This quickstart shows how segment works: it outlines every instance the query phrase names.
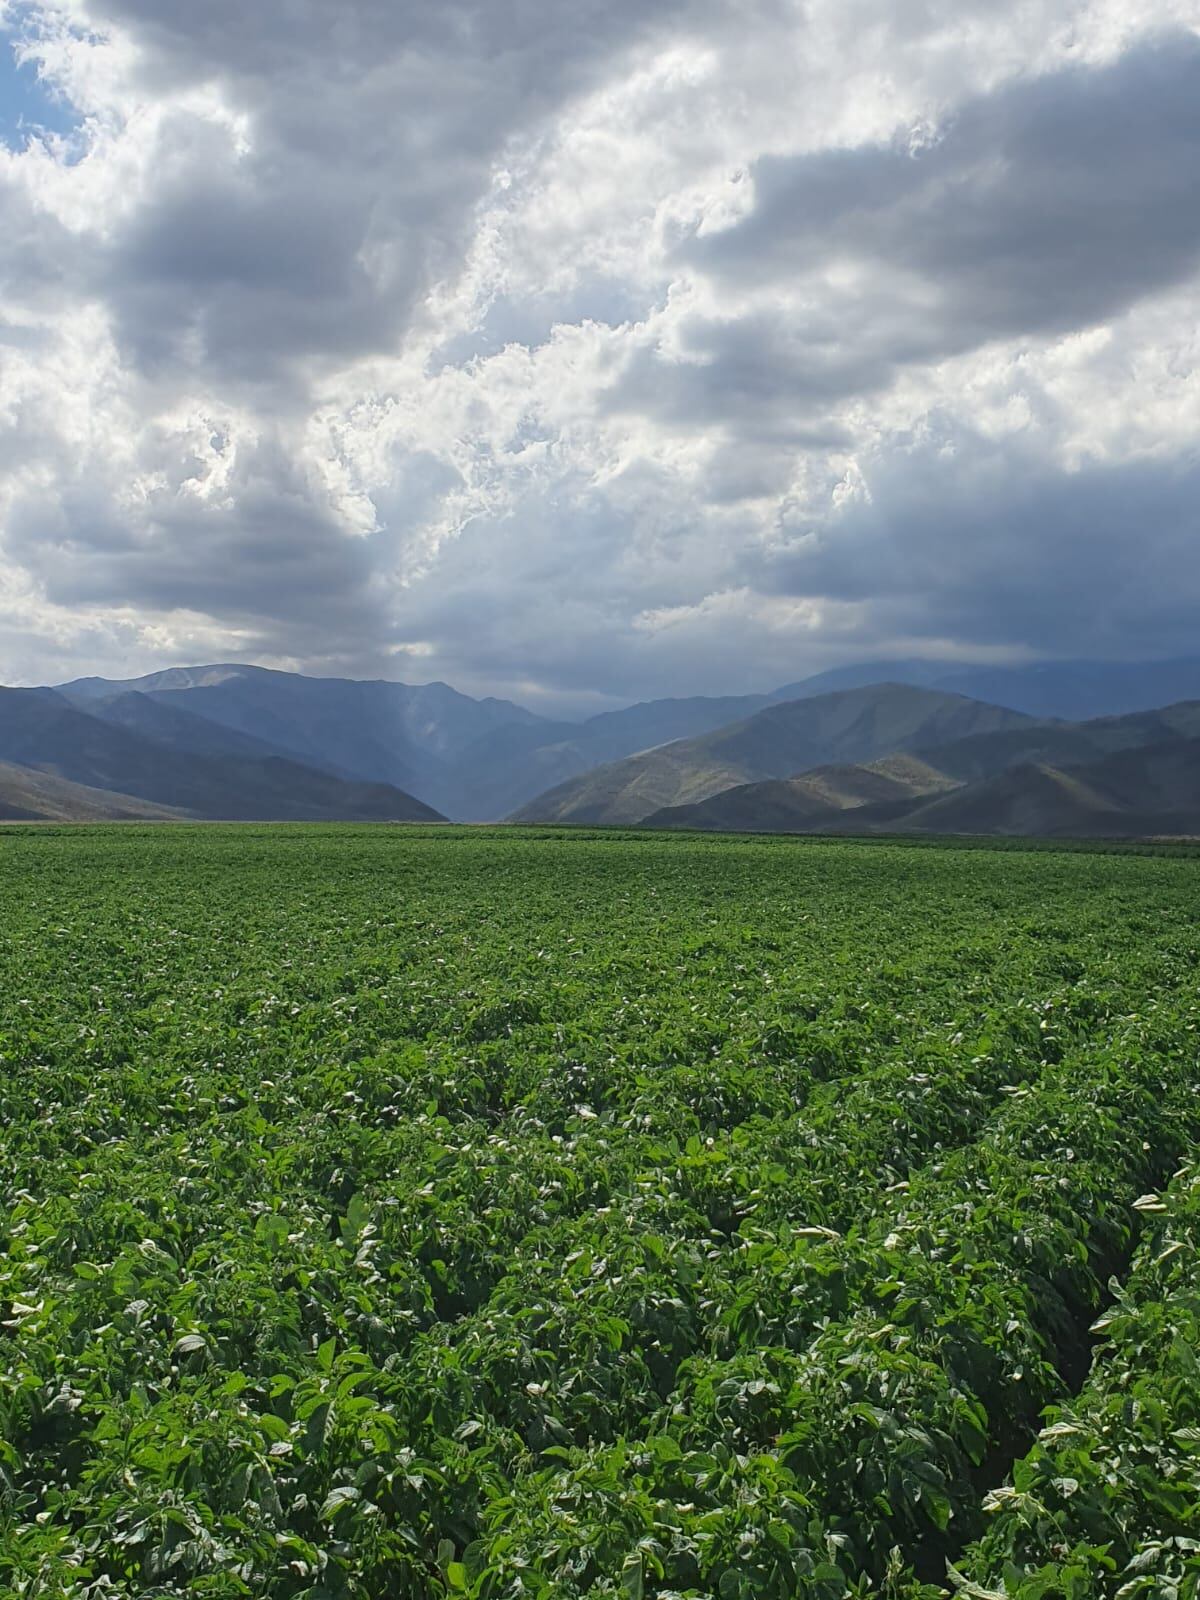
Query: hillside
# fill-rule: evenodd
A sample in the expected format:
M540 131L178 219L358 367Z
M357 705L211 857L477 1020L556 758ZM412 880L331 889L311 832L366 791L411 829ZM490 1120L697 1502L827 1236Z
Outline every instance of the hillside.
M916 803L902 818L877 820L890 831L1038 836L1129 836L1200 834L1200 739L1188 739L1123 751L1085 765L1058 769L1039 764L1023 764L955 791Z
M0 762L0 821L69 821L166 820L179 817L181 813L134 797L80 785L33 769Z
M947 776L964 783L990 776L1023 762L1061 768L1082 765L1113 753L1200 735L1200 702L1186 702L1149 711L1097 718L1082 723L1034 722L1019 728L972 735L923 751L924 758Z
M694 804L733 787L767 779L784 778L813 767L866 763L888 754L937 745L968 736L1021 728L1032 721L1023 714L931 690L888 683L769 706L741 721L697 738L681 740L607 766L556 787L519 810L511 820L598 823L636 823L665 807Z
M736 786L694 804L662 808L643 820L648 826L716 831L807 831L834 815L867 807L894 806L921 796L957 789L956 781L915 757L897 756L862 765L818 767L795 777Z
M990 777L937 796L916 801L900 815L864 814L863 822L886 831L1029 836L1061 836L1147 832L1142 818L1124 819L1121 808L1092 778L1092 767L1058 769L1042 763L1021 763ZM852 825L845 816L838 825L839 831Z
M956 752L952 745L947 761L935 750L922 760L901 756L853 769L818 769L790 780L747 785L721 793L698 805L662 809L645 820L648 826L712 830L847 833L930 833L1064 837L1128 837L1200 834L1200 738L1178 737L1116 750L1087 762L1058 767L1038 760L1019 760L981 777L957 783L946 774ZM1200 708L1173 708L1169 722L1186 726ZM1100 734L1115 738L1117 730L1109 725ZM1143 732L1155 725L1142 720Z
M126 691L105 699L76 704L81 711L102 721L148 738L171 749L192 754L261 757L274 755L290 757L291 752L268 741L223 725L172 703L167 697L157 697L138 691Z
M0 689L0 761L115 795L115 804L130 796L192 816L236 820L440 820L439 813L395 786L347 780L275 754L210 754L181 749L86 712L52 690Z

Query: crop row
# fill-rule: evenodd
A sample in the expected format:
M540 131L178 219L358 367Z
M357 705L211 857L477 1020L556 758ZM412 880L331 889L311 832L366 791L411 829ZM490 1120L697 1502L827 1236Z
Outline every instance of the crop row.
M982 1527L981 1504L1033 1438L1040 1408L1079 1383L1105 1278L1123 1270L1140 1216L1130 1202L1161 1179L1198 1130L1192 1090L1196 903L1191 863L760 843L248 829L179 833L23 834L9 856L10 918L0 933L0 1591L35 1600L189 1595L294 1600L532 1597L937 1594L946 1565Z
M1200 1591L1200 1171L1191 1163L1179 1173L1161 1199L1149 1194L1137 1204L1155 1223L1139 1252L1133 1273L1095 1329L1105 1337L1091 1377L1077 1399L1053 1408L1033 1450L1015 1465L1010 1483L988 1496L989 1527L985 1536L958 1564L956 1588L968 1600L1138 1600L1192 1600Z
M418 1163L405 1199L355 1196L331 1232L324 1216L260 1204L250 1232L197 1247L195 1221L222 1206L207 1163L177 1135L169 1182L148 1174L135 1144L112 1140L105 1163L74 1193L40 1204L20 1195L9 1218L12 1246L4 1275L27 1356L7 1372L6 1451L27 1524L48 1513L61 1536L83 1506L115 1525L145 1509L128 1457L129 1436L194 1436L197 1399L216 1373L267 1372L264 1415L304 1421L302 1394L313 1347L357 1346L391 1369L373 1413L375 1425L452 1435L474 1417L476 1434L462 1514L437 1532L473 1533L481 1450L491 1445L512 1469L554 1443L611 1439L664 1401L680 1361L700 1349L762 1339L754 1293L771 1261L799 1260L802 1277L820 1264L808 1254L813 1237L868 1210L920 1156L972 1136L1011 1080L1036 1071L1053 1011L1015 1017L1003 1057L946 1053L925 1072L887 1058L866 1077L823 1085L786 1124L744 1123L725 1135L670 1144L597 1119L576 1118L575 1137L556 1143L527 1127L519 1144L496 1132L479 1147L434 1145L431 1164L415 1139L406 1152ZM295 1535L311 1521L314 1550L320 1546L320 1508L339 1487L324 1436L304 1474L284 1486L284 1453L262 1445L280 1518ZM212 1563L212 1547L170 1535L191 1523L178 1505L163 1534L175 1568ZM281 1180L259 1131L234 1146L268 1191ZM348 1352L328 1386L369 1384L372 1372ZM217 1476L239 1486L237 1429ZM131 1542L129 1571L141 1570L150 1534ZM73 1559L104 1537L97 1525L75 1542ZM395 1370L396 1351L417 1340L404 1377ZM431 1536L432 1517L421 1508L412 1542ZM481 1287L492 1289L486 1305L467 1311ZM355 1415L347 1390L333 1414ZM36 1531L31 1545L41 1555L48 1540ZM117 1489L96 1502L99 1483Z
M210 1569L223 1548L218 1533L224 1485L230 1512L242 1508L225 1571L244 1573L254 1593L304 1593L279 1566L330 1580L339 1522L367 1515L378 1526L377 1578L355 1592L404 1595L441 1581L474 1587L480 1595L603 1593L613 1572L643 1591L816 1596L856 1593L855 1584L883 1577L880 1561L938 1560L971 1530L983 1477L997 1452L1013 1454L1041 1405L1062 1391L1055 1364L1069 1353L1100 1296L1100 1283L1128 1247L1130 1202L1182 1139L1199 1129L1186 1070L1153 1057L1083 1050L1050 1078L1008 1098L978 1143L950 1154L893 1191L858 1230L795 1227L787 1247L773 1245L774 1276L750 1241L733 1253L673 1240L670 1229L696 1214L666 1217L667 1232L651 1232L636 1210L597 1220L587 1250L574 1255L552 1229L541 1256L513 1266L508 1296L485 1316L436 1327L378 1365L332 1338L314 1374L276 1349L273 1375L264 1387L229 1375L240 1370L219 1321L197 1316L195 1259L182 1268L163 1248L142 1243L110 1273L77 1269L73 1331L38 1346L59 1351L53 1370L27 1371L8 1435L34 1447L17 1485L53 1483L53 1467L70 1480L26 1505L25 1535L12 1541L14 1570L46 1559L39 1515L57 1531L55 1554L85 1564L103 1548L105 1574L143 1578ZM787 1306L785 1323L771 1323L771 1292L746 1352L723 1356L698 1350L701 1303L728 1307L743 1264ZM347 1221L337 1248L351 1254L360 1283L393 1281L368 1211ZM574 1436L607 1429L606 1412L641 1422L641 1439L577 1446ZM55 1308L20 1301L22 1329L42 1333ZM131 1529L122 1570L113 1558L113 1529ZM650 1195L647 1218L662 1229L662 1195ZM261 1522L247 1540L245 1505L249 1496ZM264 1255L273 1243L261 1216L256 1236ZM556 1262L562 1279L552 1297L547 1282ZM1170 1145L1158 1138L1169 1112Z
M1002 1133L948 1159L942 1170L915 1181L892 1219L876 1218L860 1236L812 1246L827 1262L809 1277L815 1338L798 1353L774 1347L724 1363L695 1362L640 1451L624 1442L612 1452L573 1452L558 1472L525 1478L485 1516L490 1532L465 1562L478 1594L607 1594L605 1577L634 1561L644 1593L842 1596L916 1563L933 1575L947 1554L977 1526L980 1492L1000 1460L1011 1456L1045 1404L1064 1392L1059 1367L1078 1363L1080 1338L1101 1297L1103 1280L1129 1249L1137 1193L1200 1132L1200 1113L1188 1061L1096 1053L1043 1091L1031 1092ZM819 1288L839 1277L853 1309L831 1318Z

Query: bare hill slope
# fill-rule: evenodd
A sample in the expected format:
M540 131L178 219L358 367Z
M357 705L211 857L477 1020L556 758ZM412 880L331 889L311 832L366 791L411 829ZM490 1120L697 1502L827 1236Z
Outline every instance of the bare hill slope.
M1033 721L1022 714L935 690L884 684L768 706L746 719L692 739L680 740L605 766L553 788L519 810L512 820L599 823L636 823L665 807L694 804L738 785L791 776L813 767L868 763L884 755L935 746L972 735L1019 729Z

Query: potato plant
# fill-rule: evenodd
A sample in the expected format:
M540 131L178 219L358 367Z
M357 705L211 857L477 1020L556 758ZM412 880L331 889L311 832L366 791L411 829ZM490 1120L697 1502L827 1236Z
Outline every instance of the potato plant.
M1200 1590L1200 1171L1189 1161L1162 1195L1149 1193L1134 1204L1152 1223L1126 1285L1114 1285L1114 1302L1093 1327L1102 1340L1090 1378L1078 1397L1050 1408L1033 1449L1014 1467L1010 1481L990 1493L983 1504L989 1526L982 1540L961 1559L954 1574L960 1593L980 1595L998 1590L1019 1600L1136 1600L1187 1600Z
M702 1600L1010 1595L1022 1600L1197 1594L1197 1188L1188 1161L1200 1136L1200 860L1188 853L492 829L138 826L0 829L0 1197L0 1593L23 1597L245 1596L273 1600Z

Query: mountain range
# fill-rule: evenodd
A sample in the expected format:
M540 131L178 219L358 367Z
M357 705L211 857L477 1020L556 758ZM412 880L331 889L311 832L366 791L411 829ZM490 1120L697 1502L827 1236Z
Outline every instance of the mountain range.
M976 734L990 734L1018 728L1032 720L1022 713L939 691L885 683L769 705L746 718L694 738L678 740L594 770L554 788L517 812L514 820L627 824L641 821L663 807L695 804L728 789L758 780L783 777L831 762L856 763Z
M1200 702L1187 702L1155 712L1099 719L1079 724L1028 721L1020 727L981 733L856 765L817 766L794 776L732 786L695 803L664 807L642 819L647 826L729 831L940 833L1079 836L1140 836L1200 833Z
M600 764L669 740L717 727L771 702L769 695L661 700L601 714L579 723L549 720L501 698L473 699L442 683L414 686L391 682L309 677L250 666L228 664L168 670L133 680L80 679L55 690L81 712L180 749L194 748L196 718L212 729L207 739L242 740L219 753L282 757L348 779L382 782L420 797L429 807L459 820L492 820L503 817L548 787Z
M48 820L71 814L93 817L168 815L235 820L321 820L332 816L352 820L440 820L438 811L387 783L349 779L287 757L245 735L234 734L183 711L133 704L125 696L112 718L90 714L53 689L8 689L0 690L0 814L30 813ZM28 772L38 773L43 781L39 790L31 785ZM81 785L87 798L71 792Z
M447 686L308 677L239 663L176 668L129 680L90 678L40 689L0 689L0 818L173 818L541 821L809 831L1200 832L1200 806L1188 746L1200 732L1200 660L1126 664L1072 662L998 668L904 661L845 667L759 694L651 700L577 721L546 718L503 698L473 698Z

